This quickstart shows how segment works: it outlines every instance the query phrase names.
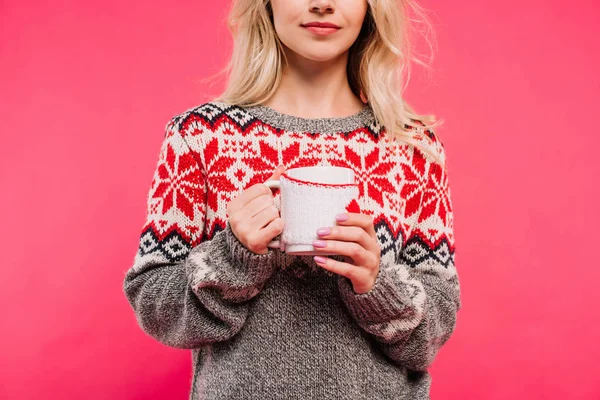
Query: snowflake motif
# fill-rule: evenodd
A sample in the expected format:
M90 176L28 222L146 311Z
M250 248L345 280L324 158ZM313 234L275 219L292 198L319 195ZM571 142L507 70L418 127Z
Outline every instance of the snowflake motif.
M188 152L178 156L169 143L166 149L161 156L152 185L153 188L151 196L152 199L159 199L162 204L162 209L159 211L164 215L175 206L178 209L190 220L194 220L194 210L197 205L202 203L201 188L200 186L199 167L191 152Z
M426 220L431 216L436 213L444 224L448 226L448 222L447 218L451 211L451 206L448 188L448 177L447 175L438 164L432 164L430 172L430 183L424 191L422 209L419 218L419 222Z
M351 167L355 172L355 178L359 185L359 197L362 198L366 196L377 202L381 208L385 207L383 197L383 193L390 193L395 191L394 186L390 180L388 175L394 165L392 161L380 156L380 149L376 147L369 153L362 157L349 146L345 146L345 157L333 160L331 164L335 166Z

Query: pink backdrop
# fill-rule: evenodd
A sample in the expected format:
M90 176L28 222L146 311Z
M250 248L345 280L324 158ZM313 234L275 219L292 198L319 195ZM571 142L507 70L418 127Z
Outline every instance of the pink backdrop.
M191 361L190 352L168 348L146 336L139 328L121 289L123 276L133 261L145 212L145 201L166 121L176 113L209 99L220 87L197 82L218 71L227 58L231 42L223 22L227 1L104 1L96 4L63 0L48 2L5 0L0 3L0 88L2 241L0 395L1 399L187 399ZM456 222L457 264L461 278L463 306L454 336L441 351L433 367L432 399L600 399L597 362L600 357L598 226L599 133L595 124L600 106L600 4L596 1L464 1L457 7L454 2L427 0L422 3L434 12L440 46L431 83L418 73L408 96L419 110L434 112L447 121L439 132L448 150Z

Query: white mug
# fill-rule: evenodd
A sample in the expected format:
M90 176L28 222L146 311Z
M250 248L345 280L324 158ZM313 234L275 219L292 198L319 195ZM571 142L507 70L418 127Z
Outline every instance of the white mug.
M279 241L270 242L268 246L272 248L277 248L289 254L300 255L333 255L324 250L316 251L312 244L314 240L318 240L317 229L324 227L330 227L336 224L335 216L340 213L346 212L348 206L358 198L358 186L354 181L354 171L348 168L325 166L290 168L278 180L266 181L265 184L270 188L279 188L281 195L281 216L284 222L284 227Z

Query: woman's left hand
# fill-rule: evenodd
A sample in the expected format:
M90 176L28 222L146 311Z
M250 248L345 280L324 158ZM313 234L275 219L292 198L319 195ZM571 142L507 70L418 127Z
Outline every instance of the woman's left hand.
M315 262L320 266L332 272L346 277L352 282L354 291L359 294L366 293L372 289L378 276L381 250L375 231L372 218L368 215L356 213L344 213L336 216L337 226L320 228L317 232L319 239L312 243L315 250L325 250L332 253L349 257L353 263L342 262L323 256L314 256Z

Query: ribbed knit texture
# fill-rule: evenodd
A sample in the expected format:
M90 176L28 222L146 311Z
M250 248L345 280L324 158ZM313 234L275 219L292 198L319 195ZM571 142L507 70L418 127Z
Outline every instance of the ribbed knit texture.
M124 278L124 290L142 330L165 345L192 350L193 370L189 399L428 399L431 381L428 368L454 331L460 303L459 281L454 262L453 213L443 144L431 130L415 136L442 158L437 163L406 143L384 141L385 133L368 105L358 113L349 117L309 119L282 114L266 106L245 107L210 101L174 117L168 124L148 194L147 213L137 253ZM353 168L359 188L358 205L361 211L372 216L382 252L380 272L370 292L356 295L349 280L318 267L311 256L292 256L273 249L263 256L249 252L238 240L227 223L226 204L251 185L267 180L279 164L289 167L328 165Z

